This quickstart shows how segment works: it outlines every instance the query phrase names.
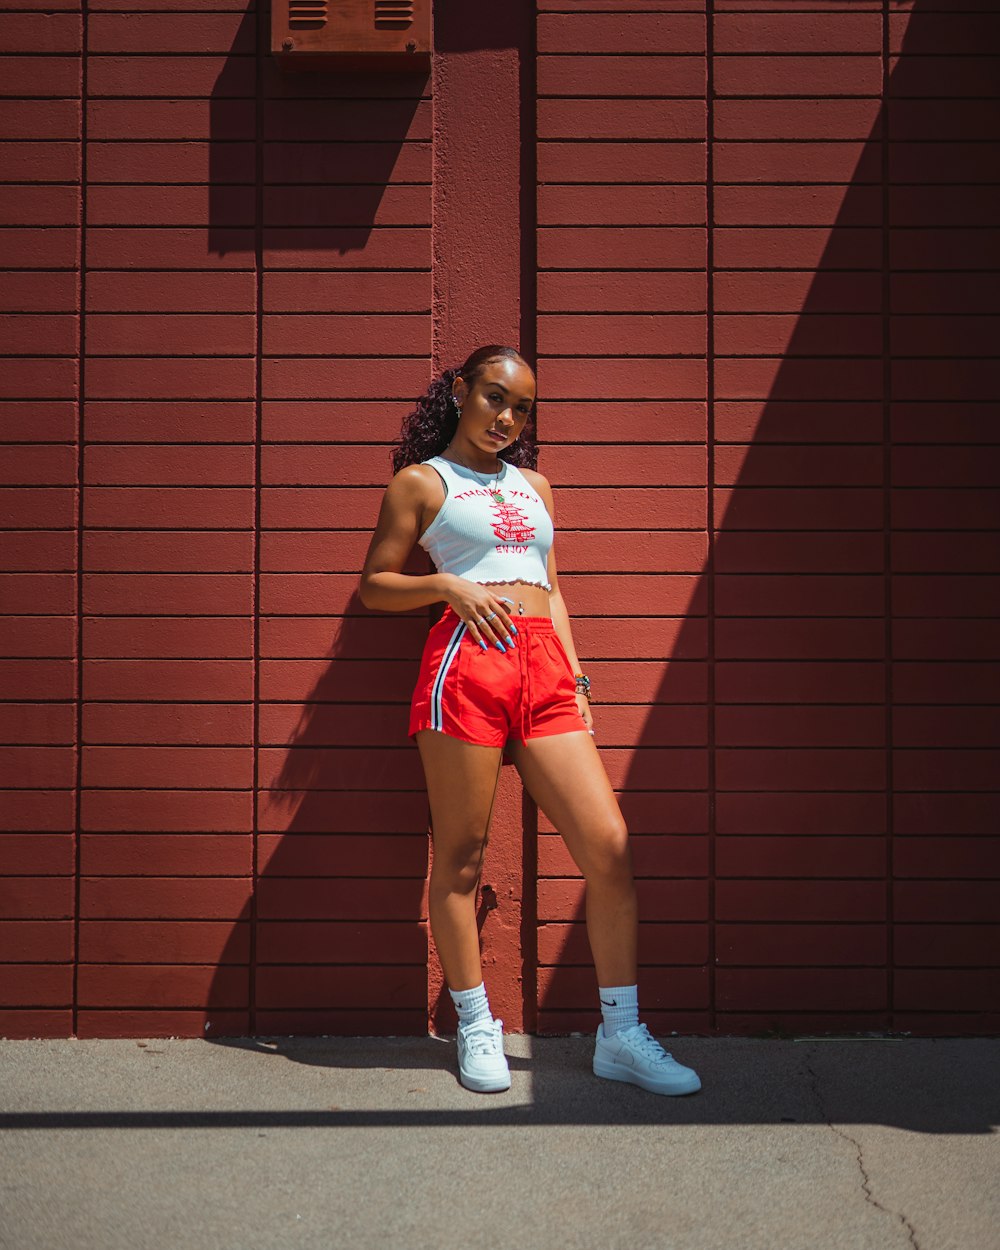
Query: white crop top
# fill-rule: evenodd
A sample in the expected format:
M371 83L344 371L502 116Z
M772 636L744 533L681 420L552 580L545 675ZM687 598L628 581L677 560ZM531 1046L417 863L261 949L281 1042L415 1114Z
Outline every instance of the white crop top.
M444 481L446 497L442 507L418 541L431 557L438 571L452 573L483 585L518 581L552 590L547 575L547 559L554 535L552 521L542 499L515 466L506 462L494 490L492 477L488 486L483 484L484 475L436 455L427 460Z

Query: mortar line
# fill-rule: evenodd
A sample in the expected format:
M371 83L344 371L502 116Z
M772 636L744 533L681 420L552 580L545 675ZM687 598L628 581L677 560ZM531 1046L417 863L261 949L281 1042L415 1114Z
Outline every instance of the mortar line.
M706 19L706 322L706 511L707 545L705 568L706 596L707 732L708 936L707 951L710 1031L714 1034L717 1030L716 939L716 782L715 574L716 521L714 501L715 464L715 370L714 205L714 0L707 0Z
M75 725L73 869L74 891L72 954L71 1035L77 1038L79 1025L79 989L82 846L83 732L83 644L84 598L83 590L85 445L84 432L85 366L86 332L87 124L89 0L81 0L80 118L79 241L77 295L78 304L76 428L77 452L75 631L76 670L74 675Z

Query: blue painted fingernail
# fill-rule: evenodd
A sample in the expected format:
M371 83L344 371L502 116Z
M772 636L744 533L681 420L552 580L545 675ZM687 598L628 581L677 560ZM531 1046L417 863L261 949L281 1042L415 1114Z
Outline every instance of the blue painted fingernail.
M512 648L516 649L516 644L513 639L508 637L507 641L507 645Z
M479 640L479 644L484 651L488 651L487 645L484 640Z
M519 634L518 633L516 627L512 625L511 628L511 633L515 635Z
M502 643L498 639L495 644L498 649L504 654L506 650Z

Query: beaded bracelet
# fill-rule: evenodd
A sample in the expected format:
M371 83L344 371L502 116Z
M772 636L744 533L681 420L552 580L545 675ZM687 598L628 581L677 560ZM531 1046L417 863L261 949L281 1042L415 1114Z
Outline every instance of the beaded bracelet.
M588 676L578 672L574 677L576 688L576 693L585 695L589 701L591 693L591 683Z

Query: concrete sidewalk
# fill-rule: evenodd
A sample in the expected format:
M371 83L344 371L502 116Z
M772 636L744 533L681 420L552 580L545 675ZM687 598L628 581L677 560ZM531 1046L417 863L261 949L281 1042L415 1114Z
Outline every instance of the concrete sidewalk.
M729 1249L994 1250L1000 1243L1000 1039L669 1039L675 1057L700 1071L702 1092L670 1099L592 1077L592 1039L509 1037L513 1089L502 1095L473 1095L457 1084L453 1042L429 1038L0 1041L1 1246L13 1250L246 1250L488 1247Z

